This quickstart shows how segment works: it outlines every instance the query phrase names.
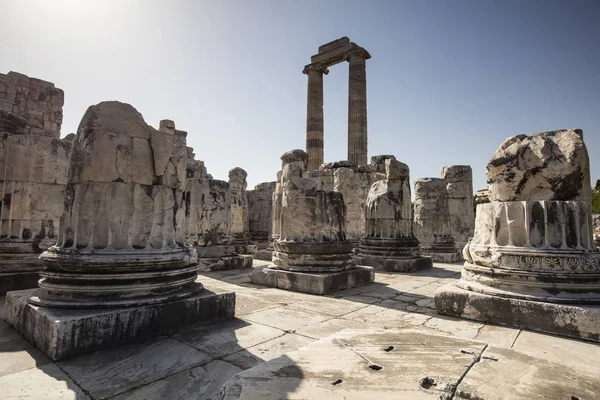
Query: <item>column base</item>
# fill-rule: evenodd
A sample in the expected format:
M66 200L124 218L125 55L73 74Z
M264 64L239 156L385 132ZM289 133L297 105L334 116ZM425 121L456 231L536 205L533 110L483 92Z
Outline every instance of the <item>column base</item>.
M253 259L251 255L231 255L233 256L213 257L199 257L198 260L199 267L198 271L202 272L228 270L251 268Z
M468 319L506 325L554 334L600 342L600 306L595 306L571 304L561 304L494 296L462 289L453 284L449 284L439 288L435 295L435 302L436 310L441 314Z
M272 261L273 250L272 247L269 251L269 249L261 249L256 252L251 256L255 259L266 261Z
M446 263L452 263L459 262L464 260L462 255L459 251L446 252L448 251L441 252L437 252L434 250L421 250L421 255L426 256L431 258L433 262Z
M319 295L326 295L338 291L366 285L375 281L375 273L374 269L370 267L360 266L345 271L328 273L324 272L319 273L295 272L280 269L273 265L272 266L255 268L249 275L250 279L254 284L298 292Z
M391 257L387 258L383 256L379 257L370 255L357 254L354 258L353 264L373 267L377 271L400 272L414 272L425 269L432 268L433 264L431 257L401 258L395 258Z
M205 290L191 297L164 303L134 307L106 309L64 309L41 307L29 303L29 298L35 290L10 291L6 297L4 316L5 320L46 355L55 361L135 341L141 338L172 333L204 323L233 318L235 311L235 292L217 294Z

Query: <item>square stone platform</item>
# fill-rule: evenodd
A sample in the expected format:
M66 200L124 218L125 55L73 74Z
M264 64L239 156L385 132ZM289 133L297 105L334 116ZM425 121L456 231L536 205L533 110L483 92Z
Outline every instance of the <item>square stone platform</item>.
M3 319L49 357L55 361L134 341L140 338L173 333L181 329L189 328L203 323L233 318L235 313L235 292L218 294L205 290L189 297L169 302L135 307L96 309L72 309L40 307L30 304L28 300L35 289L15 291L7 293Z
M493 296L460 288L451 283L440 288L435 294L435 304L437 312L441 314L502 325L506 325L538 331L600 342L600 306L590 305L563 304L524 300L513 298Z
M232 256L214 257L198 257L198 261L199 267L198 271L202 272L211 271L217 271L250 268L252 267L253 259L251 255L230 255Z
M319 273L295 272L279 269L273 265L266 267L261 267L255 268L249 275L251 282L258 285L304 293L319 295L326 295L338 291L361 286L374 282L375 278L375 272L372 267L360 266L345 271L329 273Z
M401 259L379 257L375 257L359 254L354 256L354 263L358 265L370 266L374 268L378 271L397 272L414 272L430 268L433 266L433 260L429 257L424 257Z

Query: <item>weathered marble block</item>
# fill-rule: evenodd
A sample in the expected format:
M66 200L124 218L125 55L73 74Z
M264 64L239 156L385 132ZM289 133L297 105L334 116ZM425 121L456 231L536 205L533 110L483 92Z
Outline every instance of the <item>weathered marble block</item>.
M489 162L487 175L491 202L477 205L474 236L464 248L465 263L460 281L455 284L441 288L436 295L436 308L440 313L496 323L514 325L531 329L600 341L600 255L593 242L591 205L584 188L589 187L589 160L580 130L563 130L531 135L521 135L507 139ZM539 182L539 186L532 185L532 180ZM503 198L515 200L501 202Z
M280 174L281 179L275 192L273 210L279 214L273 218L278 222L274 245L273 264L270 268L279 271L272 274L273 279L265 279L265 272L257 269L249 277L254 283L317 294L323 294L334 288L325 282L331 274L343 272L343 276L337 277L335 282L346 282L335 286L335 290L344 289L359 284L364 284L372 281L372 274L366 274L366 280L357 281L349 276L356 276L348 272L355 267L351 263L353 245L346 240L345 223L346 210L342 193L317 189L317 180L305 177L307 155L301 149L283 154L282 159L283 168ZM291 275L295 273L312 273L310 280L306 274L305 284L286 286L281 283L286 279L292 280L303 279Z
M266 182L256 185L254 189L246 192L248 200L249 210L249 228L251 241L258 246L259 250L267 248L272 228L272 212L273 194L275 190L276 182Z
M147 125L140 114L130 105L118 102L104 102L88 108L81 122L72 148L65 198L65 208L61 216L57 243L41 255L45 268L40 274L39 289L29 293L12 292L7 295L5 314L8 322L51 357L58 359L96 350L104 346L132 341L142 336L158 334L214 319L233 317L231 296L202 293L202 285L196 282L198 269L196 251L186 243L183 228L187 154L185 134L160 132ZM209 312L199 311L204 306L214 308Z
M448 203L451 233L455 241L456 248L461 251L472 236L474 231L475 215L472 179L472 170L470 166L466 165L454 165L442 167L442 177L446 182L446 187L448 194Z
M449 208L448 203L448 194L445 180L438 178L420 178L415 183L414 222L414 233L419 241L422 255L431 257L434 262L443 262L450 263L460 261L462 258L460 253L456 250L454 239L451 233Z
M229 214L230 232L233 237L235 247L237 252L244 254L248 254L254 250L254 246L249 246L250 237L249 224L249 209L248 200L246 192L247 184L246 180L247 176L246 171L238 167L229 171L229 187L230 197Z
M420 256L419 242L414 235L413 230L409 169L407 165L400 162L393 158L389 158L384 161L386 169L386 179L375 182L372 186L365 207L365 234L361 241L358 253L355 257L356 264L371 266L381 270L392 271L409 272L432 267L432 258Z

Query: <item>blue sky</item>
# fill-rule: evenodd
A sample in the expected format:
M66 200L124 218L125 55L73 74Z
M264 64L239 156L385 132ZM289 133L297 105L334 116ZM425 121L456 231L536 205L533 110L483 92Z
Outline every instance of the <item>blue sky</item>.
M188 143L217 179L227 179L227 170L239 166L247 170L249 186L274 179L282 152L305 147L306 76L300 73L320 45L345 35L372 54L367 64L369 155L392 154L411 167L411 180L428 176L437 177L443 165L468 164L474 168L474 189L485 188L485 165L498 146L509 136L565 128L581 128L590 154L593 185L600 175L600 1L506 0L424 0L402 1L281 0L165 1L143 0L0 0L0 72L16 71L53 82L65 91L63 136L75 131L87 106L106 100L129 102L141 112L148 123L156 127L160 119L175 119L177 128L188 131ZM347 158L347 63L332 66L324 84L325 161L333 161Z

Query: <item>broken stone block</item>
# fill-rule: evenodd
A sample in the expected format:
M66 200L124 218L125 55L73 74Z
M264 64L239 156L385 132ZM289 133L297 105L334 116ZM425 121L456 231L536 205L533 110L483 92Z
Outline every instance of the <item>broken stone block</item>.
M358 253L354 259L356 264L371 266L381 270L400 272L411 272L432 267L432 260L428 257L420 257L419 240L414 236L411 205L409 167L392 157L387 157L384 162L386 167L386 179L375 182L372 186L365 207L365 233L360 245Z
M236 248L236 252L246 254L250 253L249 242L250 237L249 228L249 215L248 200L246 192L247 184L246 180L247 176L246 171L238 167L229 171L229 182L230 206L229 210L230 228L230 232L233 237L233 243Z
M248 201L249 215L249 230L251 242L257 246L258 252L268 247L272 226L272 213L273 193L275 192L276 182L265 182L255 186L254 190L249 190L246 192ZM268 260L271 260L271 254L268 254Z
M442 177L446 182L446 187L448 194L448 203L451 233L455 241L456 248L461 251L472 236L474 231L475 215L472 179L472 170L470 166L466 165L454 165L442 167Z
M342 272L344 277L338 279L344 280L355 267L351 264L352 254L352 244L346 240L345 223L346 208L341 193L316 189L317 183L314 179L305 177L306 153L299 151L285 153L282 157L283 168L280 175L281 179L276 190L280 190L280 194L274 196L273 210L277 213L278 227L277 238L274 242L273 268L279 270L278 281L284 276L292 280L291 273L315 273L312 279L313 285L290 286L285 288L316 294L322 294L319 286L333 274ZM263 282L262 275L249 275L256 284ZM370 278L360 283L370 283ZM341 285L337 290L349 287ZM345 281L352 283L352 278Z
M38 289L29 293L12 292L7 295L5 314L8 322L52 358L58 359L96 350L104 346L136 340L141 336L148 336L191 326L212 318L233 318L232 294L202 293L202 285L196 282L198 269L196 251L186 243L183 226L185 178L181 185L172 186L163 182L179 181L180 171L167 169L159 175L155 174L155 154L159 154L151 135L166 135L147 125L139 113L131 105L115 102L104 102L88 108L81 122L72 149L65 198L65 208L61 216L56 245L49 247L40 257L44 264ZM171 160L186 159L185 137L181 143L174 143L167 157ZM125 171L118 169L119 154L126 155L136 167ZM136 150L151 146L151 152L144 153ZM95 169L106 168L107 176ZM202 311L203 306L214 308ZM147 143L140 145L138 139Z
M463 256L456 250L454 239L451 234L449 209L448 202L448 193L446 187L446 180L438 178L421 178L416 180L415 185L414 220L414 232L421 246L421 254L431 257L434 262L454 263L461 260Z
M587 153L580 130L563 130L549 133L509 138L496 152L489 165L498 165L504 172L496 174L490 186L491 202L477 205L474 236L464 248L465 263L459 281L451 286L441 288L436 295L436 308L440 313L599 341L600 322L600 254L593 243L591 205L583 189L590 186ZM548 171L533 162L521 171L524 152L511 152L511 143L529 143L548 157ZM563 177L557 174L555 162L575 159L578 166L577 179L566 176L572 174L570 167L565 166ZM539 190L529 186L529 178L522 180L524 186L512 185L517 174L527 177L540 176L541 181ZM558 179L551 191L544 183L550 175ZM499 201L498 193L501 198L514 199L525 195L529 200ZM557 181L574 183L571 191ZM565 149L572 151L570 157Z

